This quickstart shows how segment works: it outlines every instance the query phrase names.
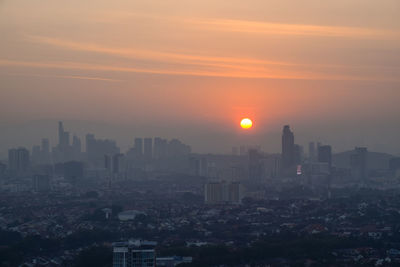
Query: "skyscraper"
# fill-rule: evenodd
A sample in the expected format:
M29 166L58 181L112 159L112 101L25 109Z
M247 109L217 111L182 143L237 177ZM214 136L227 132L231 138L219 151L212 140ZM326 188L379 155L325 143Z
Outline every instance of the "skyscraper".
M368 152L367 148L363 147L356 147L353 154L351 156L350 160L351 170L351 174L354 179L361 181L365 181L368 175L367 170L367 162Z
M63 122L61 121L59 121L58 132L58 138L59 142L58 143L60 147L63 143L64 133Z
M61 121L59 121L58 136L59 134L59 146L63 151L70 143L70 139L69 132L64 131L63 122Z
M256 149L250 149L248 150L249 160L249 179L252 183L256 183L257 184L261 182L263 178L264 172L264 166L262 160L261 161L262 156L260 152Z
M285 125L283 129L282 140L282 167L285 169L289 169L294 166L295 162L295 152L294 135L292 131L291 132L290 127L289 125Z
M181 141L177 139L173 139L168 142L167 151L167 153L169 157L177 157L190 154L191 150L191 147L181 142Z
M315 148L315 144L314 142L310 142L309 145L309 161L313 162L314 160L315 162L316 157Z
M104 155L109 154L113 154L120 153L120 149L117 146L115 141L114 140L106 139L96 139L94 135L92 134L87 134L86 137L86 152L88 160L90 163L95 165L96 166L103 166L104 156Z
M91 154L94 149L95 143L95 135L93 134L87 134L86 137L86 152L89 156Z
M110 174L111 173L114 174L118 174L122 172L124 169L124 154L120 153L116 153L118 154L110 155L108 154L104 155L104 168L108 170Z
M30 156L29 151L25 148L20 148L16 149L10 149L8 152L8 156L9 168L11 171L24 172L28 171L30 163Z
M151 159L153 156L153 139L151 138L144 138L144 157L147 159Z
M115 154L112 159L112 172L116 174L118 174L122 172L123 170L123 164L124 154L120 153L116 154Z
M136 156L141 157L143 154L143 139L141 138L135 138L134 141L134 148Z
M304 150L303 147L297 144L295 144L294 147L294 161L295 165L300 165L302 163L303 159Z
M331 168L332 162L332 151L331 146L327 145L322 145L324 146L319 146L318 155L318 162L328 163L329 167L330 168Z
M72 145L74 152L79 153L81 153L81 142L80 138L75 135L74 134L73 139Z
M71 152L72 159L76 160L81 159L82 147L80 138L75 135L73 137L71 149L72 154Z
M166 157L167 152L167 140L165 139L159 138L161 137L157 137L155 138L154 139L154 150L153 157L157 159Z

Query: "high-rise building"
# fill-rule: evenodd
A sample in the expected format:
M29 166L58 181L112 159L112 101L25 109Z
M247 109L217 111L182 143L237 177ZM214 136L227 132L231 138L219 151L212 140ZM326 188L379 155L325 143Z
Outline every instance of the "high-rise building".
M272 154L267 156L266 156L263 162L264 162L264 174L266 179L271 178L276 178L280 176L282 170L281 163L281 156L277 154Z
M63 143L62 147L65 148L67 148L70 144L70 133L68 132L64 132L63 139Z
M262 156L258 149L250 149L248 150L249 162L249 180L253 183L259 183L262 181L264 173L264 166L262 160Z
M331 168L332 164L332 151L331 146L327 145L322 145L324 146L320 146L318 152L318 162L328 163L329 168Z
M41 142L41 149L42 159L41 163L47 164L50 163L51 159L50 152L50 143L48 138L43 138Z
M64 136L64 133L63 122L61 121L59 121L58 132L58 141L59 139L58 143L60 147L64 142L63 140Z
M303 159L304 150L303 147L297 144L295 144L294 147L294 162L296 165L300 165L302 163Z
M86 137L86 152L88 155L91 154L91 153L94 149L95 143L95 135L93 134L87 134Z
M58 136L59 142L58 144L53 150L52 158L55 163L59 162L59 163L75 159L75 155L73 150L70 144L70 133L64 130L63 122L59 120L58 127Z
M70 137L69 132L64 131L63 122L61 121L59 121L58 136L59 134L59 146L61 150L65 150L70 144Z
M153 139L151 138L144 138L144 157L147 159L151 159L153 156Z
M112 161L112 155L104 155L104 168L110 172L111 174L112 170L112 166L113 162Z
M141 157L143 154L143 139L141 138L135 138L134 141L134 148L136 156Z
M282 140L282 167L285 169L289 169L293 167L295 163L295 152L294 135L292 131L291 132L290 127L289 125L285 125L283 129Z
M122 172L123 170L124 154L120 153L113 155L113 164L112 169L113 173L118 174Z
M200 158L196 157L192 157L189 159L190 171L191 169L191 174L197 176L206 176L207 174L207 169L208 165L207 158L204 157Z
M167 153L169 157L178 157L190 154L191 150L191 148L190 146L183 143L179 140L177 139L173 139L168 142L167 151Z
M116 143L114 140L104 139L96 139L94 135L93 134L89 134L87 135L86 136L86 151L87 157L89 162L94 165L100 167L100 166L104 166L104 155L111 154L115 154L120 153L120 149L118 148Z
M104 168L108 170L110 173L117 174L121 173L124 169L124 154L120 153L116 153L118 154L110 155L105 155L104 158Z
M157 159L166 157L167 153L167 140L165 139L159 138L161 137L157 137L155 138L154 139L154 150L153 157Z
M316 159L315 144L314 142L310 142L309 145L309 152L308 150L309 154L308 152L309 160L310 162L314 162Z
M119 242L113 243L113 267L151 267L156 266L156 254L155 247L157 244L157 242L150 241L136 240L130 240L126 242Z
M30 155L29 151L25 148L20 148L16 149L10 149L8 152L8 156L9 168L11 171L24 172L28 171L30 166Z
M80 138L75 135L74 134L73 139L72 146L75 153L81 153L82 149L81 146L81 142Z
M354 179L361 181L365 181L365 180L368 176L368 171L367 173L368 166L367 164L368 152L367 148L363 147L356 147L353 154L351 156L350 160L351 170L351 174Z

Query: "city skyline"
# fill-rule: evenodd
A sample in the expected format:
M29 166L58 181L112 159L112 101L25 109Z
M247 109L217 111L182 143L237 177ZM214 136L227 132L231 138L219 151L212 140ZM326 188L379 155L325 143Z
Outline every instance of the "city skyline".
M400 266L400 104L400 0L251 0L84 0L55 1L51 0L0 0L0 267L25 266L117 267L184 266L236 267L263 266Z
M33 144L29 137L19 136L13 130L24 129L34 134L35 129L26 125L60 120L81 121L93 124L105 124L96 132L108 134L107 125L117 125L115 136L127 145L128 135L146 135L177 136L192 144L196 151L226 152L234 143L246 138L251 143L261 143L261 137L272 134L274 138L264 137L266 149L278 151L279 145L272 142L279 133L280 125L291 124L307 139L314 140L321 136L340 151L346 150L354 144L371 147L377 151L399 153L400 147L397 137L400 130L397 115L400 111L397 101L400 97L399 62L400 23L397 17L400 4L395 0L386 0L381 3L372 0L332 1L321 4L317 0L306 0L303 4L287 0L256 1L251 5L241 1L232 1L228 7L224 1L192 1L183 3L177 0L165 1L162 5L155 1L101 1L83 3L79 1L58 2L43 0L40 5L30 1L0 1L0 31L4 39L0 44L0 74L2 96L0 102L0 150L5 150L9 144ZM254 120L253 135L242 137L237 121L247 116ZM77 122L70 126L77 129L82 126Z
M280 137L282 125L277 125L272 131L260 134L253 132L241 132L222 134L224 133L211 133L203 135L199 134L192 136L184 135L178 130L172 131L168 134L164 135L157 134L159 129L156 127L149 127L150 131L136 128L131 125L126 125L110 124L102 122L92 122L63 120L68 126L70 134L71 142L74 135L82 139L83 145L85 135L89 133L93 133L102 138L115 140L118 144L122 151L126 151L133 146L135 137L155 137L159 136L170 139L177 138L182 140L191 145L194 153L205 153L230 154L233 146L247 145L250 146L259 146L265 151L272 153L280 153L281 149ZM368 139L368 135L362 136L365 133L364 128L358 129L360 136L354 137L347 136L345 130L342 135L339 135L333 138L328 138L322 133L329 133L329 128L321 129L322 132L309 132L309 129L302 127L297 127L293 124L289 124L296 129L298 143L304 147L308 146L309 142L331 143L334 153L338 153L351 150L356 146L367 147L372 151L386 153L395 155L399 155L397 146L390 146L378 135ZM0 158L5 158L7 154L8 149L21 146L30 149L41 142L42 138L49 138L52 147L58 144L58 132L55 126L59 121L55 120L53 121L36 121L26 124L13 124L9 127L4 127L2 132L4 143L0 143ZM224 138L224 142L220 142L220 138ZM240 119L237 124L239 129ZM28 135L24 134L27 132L31 133ZM208 143L203 140L210 140ZM10 136L6 136L9 131Z
M5 159L7 155L7 150L15 148L26 148L32 152L41 144L47 146L50 152L53 150L53 154L60 147L66 146L66 142L71 147L78 145L79 153L86 152L87 146L87 136L92 135L100 138L104 140L109 140L116 143L122 153L127 153L133 148L135 148L137 140L141 140L142 144L142 155L146 146L143 142L147 139L151 139L164 138L173 140L181 137L173 136L162 136L154 134L149 136L147 135L129 135L124 142L120 142L113 134L113 127L108 128L108 135L101 134L99 135L94 131L88 131L80 127L79 134L73 130L71 132L71 125L67 123L68 131L64 131L64 121L58 121L53 123L51 132L54 134L46 134L40 137L36 137L31 144L17 143L11 144L0 152L0 156ZM282 153L281 130L278 128L276 133L255 137L250 134L250 139L243 133L244 139L238 139L229 146L223 148L223 150L217 151L202 150L198 151L192 149L192 153L231 154L234 147L238 148L242 146L250 147L257 147L267 153ZM337 147L328 141L323 137L319 137L315 139L302 137L302 133L297 131L296 140L296 144L288 150L293 150L295 146L300 146L304 149L310 150L311 143L317 144L326 143L332 145L332 153L339 153L352 150L356 147L368 147L371 151L391 154L397 156L397 150L393 149L393 153L378 148L364 143L353 143L349 142L346 146L341 146ZM262 141L269 137L274 138L271 142L275 145L272 149ZM58 130L55 130L54 123L58 125ZM316 151L316 157L318 154L318 147L315 147ZM193 146L189 141L188 143L192 148ZM259 143L253 141L259 139ZM288 157L283 154L283 158ZM147 150L147 154L151 153ZM150 146L153 146L151 142Z

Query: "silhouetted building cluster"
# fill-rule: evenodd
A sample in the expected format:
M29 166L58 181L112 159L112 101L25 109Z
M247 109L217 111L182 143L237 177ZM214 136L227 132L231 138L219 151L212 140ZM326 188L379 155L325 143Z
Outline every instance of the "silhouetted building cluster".
M58 145L53 148L52 155L54 162L63 162L73 160L81 160L81 141L75 134L72 139L72 144L70 141L70 133L64 130L63 122L60 121L58 127ZM44 148L41 149L45 150Z
M270 154L262 151L260 146L241 145L233 147L231 155L217 154L200 154L192 153L191 147L177 139L170 140L159 137L137 137L133 138L132 146L126 153L122 153L115 140L98 138L93 134L87 134L85 140L85 151L82 151L82 142L75 134L70 141L70 133L64 129L63 122L58 122L58 144L51 149L49 138L43 138L40 145L32 146L32 152L23 147L10 149L8 153L8 164L0 163L0 178L13 178L11 190L25 190L29 188L37 192L44 192L56 188L64 188L62 181L68 182L70 186L79 188L80 184L90 181L106 184L109 191L117 180L148 180L160 175L181 174L204 177L208 181L234 181L254 191L263 190L270 184L293 182L312 188L322 188L329 189L333 183L363 184L368 183L370 177L400 177L400 164L398 158L394 157L387 158L384 166L378 169L370 167L367 148L358 147L343 154L333 154L332 146L313 141L308 143L308 155L304 153L302 146L295 143L295 135L289 125L283 126L281 143L282 153ZM220 200L209 200L213 202L234 201L228 198L221 197ZM212 188L218 185L209 185L207 192L214 192ZM224 196L224 192L219 195Z

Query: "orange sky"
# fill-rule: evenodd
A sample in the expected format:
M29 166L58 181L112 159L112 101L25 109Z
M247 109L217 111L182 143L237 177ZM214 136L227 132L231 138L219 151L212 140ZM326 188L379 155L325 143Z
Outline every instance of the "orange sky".
M375 135L386 136L387 143L378 145L387 148L394 145L398 122L400 91L400 2L396 0L339 0L333 1L307 0L302 1L280 0L229 1L217 0L188 1L178 0L153 1L117 0L60 1L0 0L0 122L3 126L40 120L55 121L59 119L97 121L122 125L143 125L135 128L135 135L179 135L198 148L207 147L195 135L203 131L211 136L232 135L232 142L223 143L217 150L227 148L235 142L241 117L251 117L254 121L253 135L280 131L281 125L289 123L304 133L306 137L318 139L323 133L327 142L340 143L336 136L345 136L342 125L365 125L367 142L377 143ZM317 132L328 128L322 124L336 125L331 132ZM356 140L360 131L348 132ZM159 126L158 133L153 133L154 125ZM3 136L5 140L11 140L10 136Z

